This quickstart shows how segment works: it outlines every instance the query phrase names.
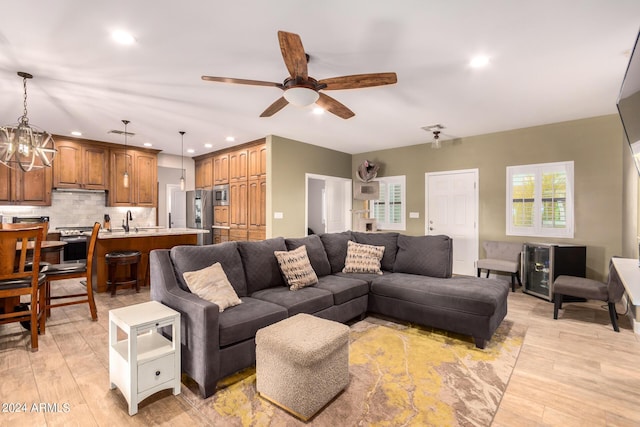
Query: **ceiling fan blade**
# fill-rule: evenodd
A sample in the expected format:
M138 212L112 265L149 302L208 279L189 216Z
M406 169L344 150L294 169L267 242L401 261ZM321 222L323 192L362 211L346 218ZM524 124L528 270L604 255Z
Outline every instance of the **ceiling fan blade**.
M292 78L300 77L305 80L308 78L307 59L300 37L296 34L283 31L278 31L278 37L283 58L286 66Z
M320 92L319 93L319 98L316 102L316 104L331 113L336 115L341 118L345 119L349 119L355 115L351 110L333 98Z
M288 101L283 97L280 97L280 98L270 105L260 116L261 117L271 117L271 116L279 111L287 105L288 105Z
M262 86L277 87L283 89L283 85L280 83L271 82L254 80L242 79L222 77L206 76L202 76L202 80L226 83Z
M324 84L327 86L322 90L330 90L351 89L371 87L398 83L396 73L390 72L388 73L380 73L362 74L345 76L323 79L318 81L319 84Z

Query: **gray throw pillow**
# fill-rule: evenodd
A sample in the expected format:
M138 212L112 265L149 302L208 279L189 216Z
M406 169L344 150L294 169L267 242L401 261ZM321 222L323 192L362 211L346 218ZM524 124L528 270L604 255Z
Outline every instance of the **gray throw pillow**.
M393 270L395 272L415 274L440 278L450 278L452 275L452 239L447 236L442 235L434 236L412 236L398 235L398 250Z

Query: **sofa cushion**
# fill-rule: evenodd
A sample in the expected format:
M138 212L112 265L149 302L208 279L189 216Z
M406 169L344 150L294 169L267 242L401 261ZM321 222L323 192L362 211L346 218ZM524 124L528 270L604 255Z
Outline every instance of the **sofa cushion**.
M315 287L307 287L294 292L285 287L277 287L265 289L255 292L251 297L279 305L287 309L289 317L299 313L305 313L312 314L333 306L333 296L331 292Z
M218 305L220 313L229 307L237 305L242 302L231 285L220 263L218 261L212 265L203 269L184 273L184 278L188 287L191 292L208 301Z
M286 238L285 243L288 250L293 250L305 244L308 256L312 266L317 276L319 277L331 274L331 267L322 241L318 235L312 235L301 238Z
M357 242L347 241L347 254L345 260L345 266L342 271L344 273L373 273L382 274L380 267L380 262L384 252L384 246L375 246L356 243Z
M398 235L398 250L393 270L395 272L408 273L432 277L447 278L452 276L452 240L447 236L442 235L434 236L412 236Z
M286 246L283 237L279 237L260 241L243 241L237 242L240 255L244 268L247 286L247 291L250 296L255 292L267 288L277 286L284 286L285 284L279 268L277 260L274 254L275 251L286 251Z
M336 276L365 281L369 284L375 279L380 277L382 275L375 273L346 273L340 272L333 275ZM391 273L389 272L384 272L383 270L383 275Z
M394 232L386 233L375 233L351 232L356 242L369 245L378 246L384 246L385 248L381 263L381 269L387 271L392 271L395 262L397 251L397 241L399 234Z
M339 305L364 295L367 295L369 291L369 284L367 281L352 277L347 277L334 275L330 275L319 278L317 286L315 287L329 291L333 294L333 301L334 305Z
M248 297L243 297L240 305L229 308L219 315L218 328L219 326L219 346L223 347L250 339L254 338L257 330L284 319L287 317L287 312L284 307L264 301Z
M334 274L343 270L345 264L345 260L347 252L347 241L355 241L350 230L339 233L329 233L321 234L320 237L327 255L331 268L331 273Z
M491 316L505 300L509 292L509 284L505 281L490 279L480 279L473 277L456 277L445 279L401 273L392 273L374 280L371 285L371 293L429 307L457 311L484 316Z
M173 247L170 251L170 255L178 280L179 286L184 290L190 292L184 280L183 274L188 271L200 270L213 264L218 261L224 270L229 281L239 297L248 296L247 287L243 265L240 255L237 249L237 242L225 242L220 244L199 246L190 245L178 246Z
M294 291L318 283L318 278L309 260L305 245L289 251L275 251L274 254L287 284L293 292Z

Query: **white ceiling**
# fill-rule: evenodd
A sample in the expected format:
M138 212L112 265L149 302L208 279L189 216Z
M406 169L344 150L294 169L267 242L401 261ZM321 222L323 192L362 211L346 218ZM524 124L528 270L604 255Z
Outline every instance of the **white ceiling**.
M31 123L56 134L69 135L72 130L81 130L84 138L123 144L122 136L107 133L112 129L123 130L122 119L131 120L128 130L137 134L127 142L140 147L145 141L170 154L180 154L180 129L185 131L185 150L192 147L197 155L273 134L350 153L354 153L424 143L433 138L420 127L441 123L449 137L461 137L614 113L615 103L640 23L640 0L539 0L526 2L509 0L330 0L307 2L293 0L175 1L163 0L55 1L4 1L0 31L0 124L13 124L22 113L22 80L15 73L23 70L35 76L28 83L28 116ZM271 118L259 118L260 113L283 93L277 88L204 82L200 76L207 75L281 82L288 76L277 40L277 30L298 33L310 58L309 75L317 79L353 74L394 71L399 76L397 85L332 92L328 93L354 111L356 116L346 121L330 114L320 115L289 105ZM132 46L116 45L109 36L116 29L129 30L137 40ZM478 53L491 57L489 67L473 70L467 62ZM224 141L231 134L236 142Z

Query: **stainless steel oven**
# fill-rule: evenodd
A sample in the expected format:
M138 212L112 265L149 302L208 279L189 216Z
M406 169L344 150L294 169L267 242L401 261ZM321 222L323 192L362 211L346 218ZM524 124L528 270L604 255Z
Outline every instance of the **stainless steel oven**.
M83 233L93 230L92 227L59 227L55 229L61 233L60 240L68 243L63 247L62 260L63 263L77 263L86 262L89 237Z

